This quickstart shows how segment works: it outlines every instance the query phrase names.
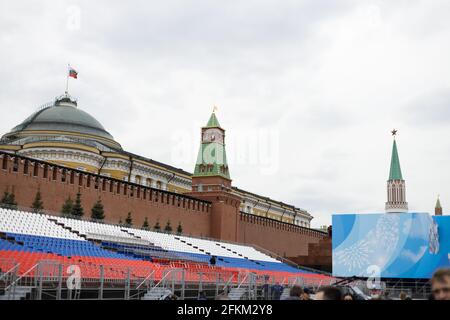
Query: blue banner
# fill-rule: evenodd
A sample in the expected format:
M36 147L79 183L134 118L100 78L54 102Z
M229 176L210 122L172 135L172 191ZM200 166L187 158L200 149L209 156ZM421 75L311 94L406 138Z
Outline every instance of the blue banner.
M427 213L384 213L380 214L345 214L333 215L332 222L333 229L332 246L332 261L333 275L339 277L349 277L353 276L364 277L403 278L430 278L433 272L440 267L450 267L449 259L450 247L450 216L431 216Z

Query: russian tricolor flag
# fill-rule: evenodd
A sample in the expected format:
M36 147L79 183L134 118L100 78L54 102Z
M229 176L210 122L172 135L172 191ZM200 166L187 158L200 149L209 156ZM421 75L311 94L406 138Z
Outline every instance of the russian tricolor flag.
M74 69L71 67L69 67L69 77L73 77L73 78L77 79L78 72Z

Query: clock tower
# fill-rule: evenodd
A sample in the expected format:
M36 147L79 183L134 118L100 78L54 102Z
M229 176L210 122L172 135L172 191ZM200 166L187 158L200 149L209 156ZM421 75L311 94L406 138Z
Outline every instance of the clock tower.
M241 199L231 192L231 180L226 156L225 145L225 130L220 126L214 110L206 126L201 128L201 142L199 151L192 180L192 191L190 195L212 202L211 220L210 227L212 237L223 240L238 241L239 212Z

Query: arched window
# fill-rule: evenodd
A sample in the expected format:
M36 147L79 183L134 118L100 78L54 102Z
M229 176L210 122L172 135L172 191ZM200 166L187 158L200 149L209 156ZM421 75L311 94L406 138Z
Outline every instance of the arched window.
M19 160L16 156L14 159L13 166L13 171L16 172L18 171L19 164Z
M156 183L156 187L157 189L161 189L162 188L162 184L161 181L157 181Z
M151 187L152 185L152 179L151 178L147 178L146 181L146 186Z
M38 176L39 170L39 163L35 162L34 161L33 172L33 176L36 176L34 177Z
M136 175L135 178L135 183L137 184L141 184L142 180L142 177L140 175Z

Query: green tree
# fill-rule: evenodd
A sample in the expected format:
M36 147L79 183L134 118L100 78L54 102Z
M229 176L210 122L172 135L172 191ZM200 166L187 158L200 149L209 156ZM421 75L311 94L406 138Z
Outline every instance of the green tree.
M177 234L180 235L182 234L183 230L182 225L181 227L181 222L179 222L177 229Z
M17 208L17 202L15 201L15 197L14 193L10 193L6 191L5 190L4 195L1 200L0 203L7 206L8 207L15 209Z
M8 204L9 194L9 192L5 191L3 196L1 200L0 201L1 204Z
M164 230L165 231L169 233L172 232L172 228L170 222L170 220L168 220Z
M100 198L99 198L94 205L91 210L91 218L95 220L103 220L105 217L104 212L104 208Z
M142 227L143 230L149 230L149 226L148 219L149 218L145 217Z
M40 190L38 190L35 196L35 198L33 202L31 207L35 213L41 213L43 209L43 202L41 196Z
M61 212L64 215L70 215L72 211L73 205L73 201L70 196L69 196L65 201L62 207Z
M132 219L131 212L128 212L127 218L125 220L125 224L130 227L132 226L132 221L133 221Z
M81 218L84 215L84 211L81 202L81 194L79 191L76 196L76 199L71 211L71 215L75 217Z
M155 231L160 231L161 228L158 220L157 220L153 228L154 228Z

